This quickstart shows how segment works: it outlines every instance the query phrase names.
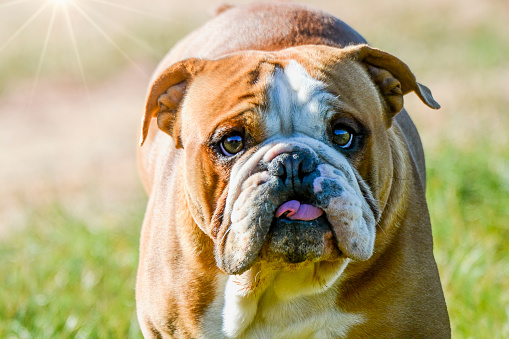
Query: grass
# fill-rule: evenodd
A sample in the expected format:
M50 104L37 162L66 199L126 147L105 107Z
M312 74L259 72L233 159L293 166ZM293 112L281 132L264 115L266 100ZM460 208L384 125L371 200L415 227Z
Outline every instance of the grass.
M431 213L435 245L435 254L441 275L442 283L445 291L454 336L460 338L509 338L509 268L507 257L509 250L509 223L509 160L509 147L495 148L485 144L474 149L464 150L448 147L428 157L428 202Z
M103 212L97 225L91 225L65 208L61 201L34 211L29 219L30 227L0 245L0 275L3 281L0 291L0 338L136 338L141 337L135 313L134 291L138 252L138 242L143 210L143 203L138 209L121 216L112 216Z

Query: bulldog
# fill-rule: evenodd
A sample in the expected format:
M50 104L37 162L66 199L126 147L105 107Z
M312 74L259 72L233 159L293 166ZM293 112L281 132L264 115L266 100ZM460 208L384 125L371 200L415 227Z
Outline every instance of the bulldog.
M403 106L403 95L413 92L432 109L440 108L428 88L418 83L407 65L393 55L367 45L365 40L345 23L321 11L289 3L267 3L222 8L219 14L177 44L158 66L149 89L141 128L140 171L149 199L142 230L136 292L138 318L144 337L205 338L332 338L399 337L450 338L449 319L434 257L430 222L425 197L425 171L423 151L418 134Z

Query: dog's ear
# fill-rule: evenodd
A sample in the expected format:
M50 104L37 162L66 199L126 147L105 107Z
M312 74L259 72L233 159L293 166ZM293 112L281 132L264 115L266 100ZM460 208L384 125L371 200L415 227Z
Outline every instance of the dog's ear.
M153 117L157 118L158 127L163 131L173 137L177 148L182 148L180 137L180 128L178 122L178 113L182 101L193 76L202 68L204 61L199 59L187 59L172 65L162 72L152 83L147 96L145 112L141 126L140 145L143 145L148 133L150 123Z
M388 110L388 121L389 125L393 118L403 107L403 95L413 91L426 105L434 109L439 109L440 105L435 101L429 89L425 86L417 82L416 78L407 65L395 56L367 45L359 45L345 48L351 59L359 61L366 65L368 73L379 89L386 102Z

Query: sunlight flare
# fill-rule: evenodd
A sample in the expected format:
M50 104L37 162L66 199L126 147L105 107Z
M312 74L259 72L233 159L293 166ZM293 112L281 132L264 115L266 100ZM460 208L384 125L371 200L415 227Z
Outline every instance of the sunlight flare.
M18 36L39 16L44 10L47 6L47 2L46 4L42 5L37 11L28 18L18 30L14 32L0 48L0 52L5 48Z
M126 5L118 0L40 0L36 1L28 0L1 0L0 7L2 11L19 6L23 6L23 11L30 10L27 3L32 3L32 10L12 33L8 35L4 41L0 41L0 53L4 53L6 49L32 25L35 21L40 19L50 10L50 16L45 29L39 29L38 37L31 31L33 37L32 44L41 43L42 47L37 62L30 95L27 102L26 110L29 110L35 98L40 78L43 73L44 64L49 57L52 40L61 36L52 34L59 30L60 21L64 24L63 28L68 31L69 41L68 46L73 51L80 77L90 104L90 94L84 59L78 47L80 39L77 28L82 27L84 19L86 26L97 32L105 41L109 45L123 57L144 77L148 77L145 70L129 55L122 45L117 43L115 37L102 25L97 16L103 14L110 13L114 10L120 10L134 14L149 16L163 20L167 20L155 13L151 13L144 10ZM153 54L158 54L146 42L127 31L119 24L116 30L117 34L120 30L123 34L138 45ZM100 11L94 15L93 7L90 3L100 7ZM108 26L115 25L117 21L113 20Z
M14 1L10 1L5 3L0 4L0 8L2 8L10 6L15 5L29 1L30 0L12 0Z
M125 59L131 63L140 74L146 75L145 71L120 47L106 31L100 27L94 19L81 7L73 3L73 6L92 27L94 27L97 32L102 35L104 39L122 55Z
M121 9L130 12L144 15L149 16L163 20L167 20L164 17L159 15L128 6L113 2L105 0L89 0L89 1L109 6ZM71 0L66 0L69 1L73 1Z
M50 2L54 4L54 5L61 6L65 6L69 4L75 0L47 0Z
M51 34L52 34L55 21L56 13L56 7L54 7L51 16L49 24L44 41L43 48L40 55L36 73L31 93L26 109L28 111L31 107L32 102L36 91L41 71L44 59L46 55L47 49Z
M72 44L74 52L77 62L82 81L85 88L86 93L89 106L91 107L91 103L90 94L88 86L82 61L79 52L78 48L77 41L71 21L71 19L67 7L64 7L64 14L69 32L69 34Z

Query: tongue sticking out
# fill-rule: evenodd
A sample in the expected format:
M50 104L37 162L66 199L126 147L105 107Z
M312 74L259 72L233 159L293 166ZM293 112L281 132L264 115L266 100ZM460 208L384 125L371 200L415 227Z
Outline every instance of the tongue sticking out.
M308 221L313 220L319 217L323 214L323 210L314 206L306 204L302 204L296 200L292 200L284 203L277 209L276 214L277 219L286 213L286 218L293 220L299 220Z

